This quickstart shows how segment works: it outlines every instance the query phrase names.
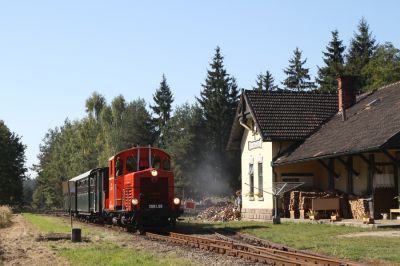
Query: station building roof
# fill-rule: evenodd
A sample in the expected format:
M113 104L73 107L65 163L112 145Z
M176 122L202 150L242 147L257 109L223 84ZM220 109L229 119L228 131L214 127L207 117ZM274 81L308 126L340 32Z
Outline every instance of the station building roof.
M239 119L247 113L253 118L258 131L261 134L263 141L283 140L302 141L314 132L325 122L338 112L338 98L337 94L309 92L273 91L269 92L265 91L243 90L240 102L237 109L235 119L233 123L227 148L231 150L240 149L240 143L244 129L240 124Z
M400 149L400 82L396 82L369 93L362 95L355 104L346 110L346 118L342 119L342 114L338 114L334 116L327 122L322 125L317 131L307 138L302 144L292 151L281 156L274 161L274 165L280 165L305 161L353 154L384 149Z

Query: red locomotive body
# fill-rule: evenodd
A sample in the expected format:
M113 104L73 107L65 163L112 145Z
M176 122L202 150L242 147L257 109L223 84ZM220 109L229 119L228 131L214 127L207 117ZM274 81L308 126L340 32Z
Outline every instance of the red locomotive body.
M176 220L182 212L180 208L180 199L175 197L174 178L170 165L170 156L160 149L148 147L137 147L122 151L110 158L108 167L92 169L65 182L64 197L65 208L73 214L86 220L99 222L104 221L132 229L142 230L152 227L158 228L170 225L175 225Z
M137 147L122 151L109 159L109 190L108 197L104 197L104 211L108 217L112 217L113 223L120 223L124 225L132 225L139 228L144 227L155 227L164 226L170 224L174 225L177 217L182 213L180 206L180 199L175 197L174 188L174 176L171 170L170 156L165 152L160 149L148 147Z

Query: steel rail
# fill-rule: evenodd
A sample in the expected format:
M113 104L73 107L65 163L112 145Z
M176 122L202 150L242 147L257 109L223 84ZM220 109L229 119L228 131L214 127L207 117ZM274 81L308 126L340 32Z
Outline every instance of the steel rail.
M282 258L278 256L272 255L261 254L253 253L248 251L235 249L229 242L201 237L197 237L191 236L172 233L171 235L167 236L150 233L146 232L146 236L150 238L150 239L166 241L167 242L186 245L194 248L198 248L219 253L246 259L255 262L260 262L265 263L270 265L283 266L292 266L309 265L313 265L307 263L303 264L286 258Z
M253 248L255 248L255 252L259 251L262 252L270 253L282 256L283 257L289 257L293 259L306 262L310 262L317 265L336 265L340 266L344 265L351 266L359 266L364 265L358 263L345 261L334 258L319 255L301 251L293 249L291 250L284 250L274 247L268 246L270 247L261 247L250 245ZM240 244L240 241L231 238L220 234L215 232L216 237L224 240L225 241L232 241Z
M190 247L199 248L219 253L242 258L250 260L254 262L260 262L268 264L285 266L290 265L312 265L335 266L358 266L362 264L351 262L347 262L339 259L323 257L296 252L285 251L272 248L259 247L248 244L240 243L237 241L229 241L189 235L174 233L170 233L168 236L151 233L146 233L146 236L152 239L160 240L173 243L190 246Z

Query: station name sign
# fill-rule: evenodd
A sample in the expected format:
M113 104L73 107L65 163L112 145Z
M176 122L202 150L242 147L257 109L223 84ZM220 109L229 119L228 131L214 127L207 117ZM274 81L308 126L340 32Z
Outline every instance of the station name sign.
M262 148L262 142L263 142L261 138L260 139L253 141L248 141L248 149L251 150L259 148Z

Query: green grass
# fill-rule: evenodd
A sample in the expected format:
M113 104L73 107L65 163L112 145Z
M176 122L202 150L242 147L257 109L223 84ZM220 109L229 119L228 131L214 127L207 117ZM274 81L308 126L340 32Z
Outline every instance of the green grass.
M159 254L154 251L146 251L135 248L130 237L123 234L118 234L107 237L107 234L114 234L114 232L107 233L103 230L94 228L88 228L80 223L79 225L82 229L82 236L96 236L97 240L87 243L83 243L71 244L69 241L65 242L49 242L48 246L60 256L64 257L72 265L92 265L96 266L105 265L177 265L191 265L190 261L177 257L176 254ZM37 215L24 212L23 216L39 230L44 233L71 233L70 222L60 218ZM128 247L127 244L132 243L133 247Z
M283 223L279 225L272 225L271 223L236 221L231 222L225 222L193 224L182 223L177 226L194 226L198 228L209 229L226 229L251 234L264 239L299 249L312 251L350 260L361 261L369 263L381 263L400 264L400 237L354 237L348 238L339 236L344 234L374 231L385 231L382 229L371 229L346 226L340 226L324 224L294 223Z
M24 213L23 215L26 220L27 220L36 227L40 231L46 233L70 233L71 231L70 224L65 221L60 219L56 219L55 217L51 217L39 215L28 213Z
M91 265L95 266L106 265L170 265L190 265L189 263L172 255L169 255L162 258L153 253L135 250L109 243L98 246L98 245L89 247L68 249L63 249L59 250L59 254L64 257L73 265Z

